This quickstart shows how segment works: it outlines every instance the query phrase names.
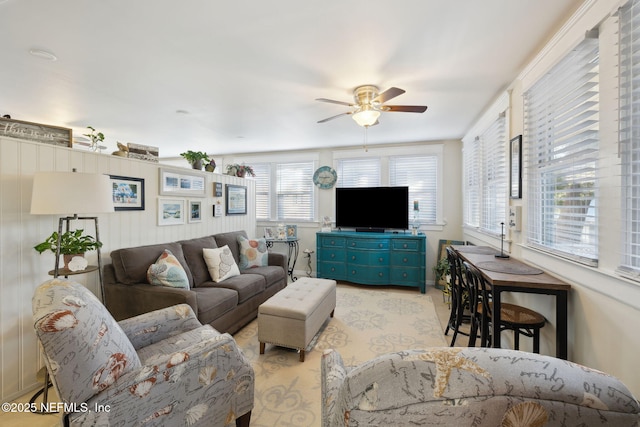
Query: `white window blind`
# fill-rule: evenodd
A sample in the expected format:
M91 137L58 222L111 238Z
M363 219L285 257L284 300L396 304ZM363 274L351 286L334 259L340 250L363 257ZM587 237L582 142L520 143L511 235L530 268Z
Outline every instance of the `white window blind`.
M294 162L290 163L281 163L276 165L277 192L277 220L297 220L302 221L313 220L315 211L314 204L314 186L312 180L314 169L314 162Z
M588 38L583 41L528 90L524 93L525 119L525 141L527 148L526 166L527 180L527 240L529 244L590 265L596 265L598 256L597 213L597 181L596 177L599 142L598 130L599 122L599 60L598 39Z
M438 174L438 157L434 155L429 156L407 156L389 157L390 186L409 186L409 208L410 222L413 221L414 210L414 202L418 200L419 208L419 212L418 219L420 223L427 224L435 224L437 217L438 184L437 180Z
M620 33L620 127L619 131L620 145L620 154L622 166L622 256L619 271L636 279L640 278L640 113L639 109L640 91L640 38L640 1L635 0L630 2L619 13Z
M506 223L507 175L506 154L506 141L505 124L506 120L504 114L501 114L499 118L491 124L481 136L480 138L483 148L482 152L483 156L482 164L483 192L481 229L494 233L502 233L502 228L501 223Z
M381 167L379 158L349 158L337 160L336 171L338 177L337 186L342 187L375 187L381 185Z
M464 206L463 220L465 225L470 227L477 228L480 226L480 202L482 193L481 184L481 169L480 165L481 155L481 147L480 138L476 137L471 141L465 142L463 148L463 158Z
M270 191L271 175L271 165L268 163L253 163L252 165L255 175L252 179L255 181L256 201L256 218L263 220L270 219L271 213Z

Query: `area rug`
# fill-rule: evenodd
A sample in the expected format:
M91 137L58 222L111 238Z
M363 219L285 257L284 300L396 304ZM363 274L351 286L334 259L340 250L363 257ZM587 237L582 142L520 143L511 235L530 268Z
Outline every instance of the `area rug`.
M313 427L321 425L321 406L320 361L323 350L333 348L339 352L347 365L357 365L378 355L401 350L447 345L431 297L420 293L416 289L367 287L344 284L337 284L337 304L334 317L329 319L307 350L305 362L299 362L299 354L295 351L267 344L265 354L260 356L256 319L233 336L252 364L256 373L255 402L251 420L251 427L269 427L280 426Z

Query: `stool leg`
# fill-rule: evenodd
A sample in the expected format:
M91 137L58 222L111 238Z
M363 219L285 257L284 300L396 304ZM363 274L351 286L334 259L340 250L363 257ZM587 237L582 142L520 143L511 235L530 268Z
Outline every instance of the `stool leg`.
M539 354L540 352L540 331L539 329L535 329L534 331L533 342L533 352Z
M519 350L519 338L520 334L518 328L514 329L514 348L515 350Z

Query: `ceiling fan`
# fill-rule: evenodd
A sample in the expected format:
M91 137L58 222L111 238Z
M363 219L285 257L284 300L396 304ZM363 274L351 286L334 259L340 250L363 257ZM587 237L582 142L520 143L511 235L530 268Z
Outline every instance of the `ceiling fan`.
M367 127L378 124L378 118L382 112L403 112L422 113L427 110L427 106L386 105L386 102L404 93L403 89L392 87L381 93L377 87L372 85L365 85L354 88L354 97L355 103L351 103L322 98L317 98L318 101L348 106L355 108L351 111L343 113L318 121L318 123L323 123L345 115L352 115L352 117L360 126Z

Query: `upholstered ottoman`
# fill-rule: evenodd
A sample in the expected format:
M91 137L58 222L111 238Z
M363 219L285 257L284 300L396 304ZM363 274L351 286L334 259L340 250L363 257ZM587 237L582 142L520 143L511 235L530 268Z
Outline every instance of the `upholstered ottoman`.
M306 348L318 332L328 316L333 317L336 303L336 280L308 278L302 278L292 283L259 306L258 313L258 337L260 344L260 354L264 354L266 343L300 350L300 361L304 362Z

